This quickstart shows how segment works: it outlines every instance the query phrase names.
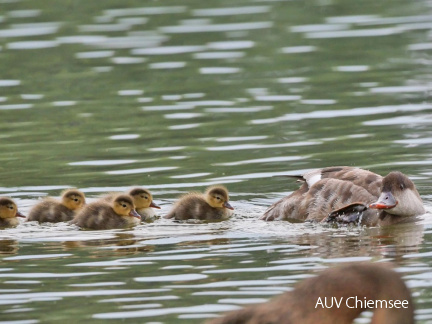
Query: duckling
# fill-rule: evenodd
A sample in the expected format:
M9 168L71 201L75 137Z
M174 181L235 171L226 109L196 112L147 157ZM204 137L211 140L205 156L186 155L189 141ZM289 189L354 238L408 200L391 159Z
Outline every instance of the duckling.
M411 294L399 274L381 264L364 263L366 264L353 264L332 268L324 271L319 275L300 282L293 291L287 292L266 303L250 306L246 308L228 313L226 316L208 321L207 324L293 324L297 323L306 324L351 324L362 311L370 309L374 311L371 323L380 324L414 324L414 306ZM368 300L368 305L373 307L364 307ZM333 307L325 307L331 303Z
M170 212L164 218L173 218L179 220L191 219L210 220L227 220L232 214L232 210L234 209L229 202L228 190L223 186L218 185L209 187L204 194L198 193L189 193L181 197L175 204Z
M370 171L352 167L331 167L309 171L302 176L293 176L303 183L301 187L290 195L273 204L260 219L268 220L313 221L335 221L345 223L361 221L362 224L370 226L387 225L403 222L425 213L422 200L414 184L407 176L400 172L394 171L383 177Z
M107 202L106 200L102 199L87 205L79 212L70 223L86 229L100 230L105 229L126 228L135 226L140 223L141 217L136 211L132 198L129 195L121 194L114 198L111 202Z
M161 207L155 203L154 203L152 195L149 190L142 188L133 188L127 193L133 198L137 213L141 215L141 220L146 221L150 220L156 216L154 209L161 209Z
M152 195L149 190L144 188L137 187L132 189L127 192L128 196L129 195L133 198L136 211L141 215L141 221L151 221L156 215L154 209L160 209L161 207L154 203ZM116 193L110 193L102 197L102 199L108 202L113 200L118 194Z
M54 223L59 222L68 221L72 220L76 212L80 209L85 205L85 197L84 193L79 190L75 189L68 189L63 191L61 197L61 201L57 200L50 197L45 198L39 203L34 206L30 211L27 221L50 222Z
M25 219L25 216L19 212L17 206L14 201L9 198L4 197L0 197L0 228L13 227L17 226L19 223L19 219L18 221L17 217L24 217Z

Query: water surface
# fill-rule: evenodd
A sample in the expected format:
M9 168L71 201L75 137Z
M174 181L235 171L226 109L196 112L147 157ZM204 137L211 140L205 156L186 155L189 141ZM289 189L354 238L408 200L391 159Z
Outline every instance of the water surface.
M386 228L332 227L311 224L267 223L257 220L268 206L298 187L297 183L273 175L296 174L318 167L337 165L359 166L384 175L396 168L413 178L429 212L432 208L431 67L432 12L428 1L363 1L360 7L355 1L221 1L214 3L195 1L147 2L110 0L101 2L77 1L61 5L51 0L26 2L0 0L0 161L0 194L13 197L25 214L44 195L58 196L64 188L79 187L92 199L107 191L124 191L135 185L149 187L161 208L160 215L166 214L179 193L202 190L210 184L223 183L228 187L235 214L229 221L218 223L179 223L163 219L128 230L82 231L66 224L45 224L23 223L16 228L1 230L0 305L1 320L9 323L100 322L126 320L131 323L200 323L206 319L247 304L262 302L292 288L296 282L327 268L348 262L392 262L413 291L418 323L432 323L431 298L431 222L428 213L419 223ZM356 322L368 322L369 313Z

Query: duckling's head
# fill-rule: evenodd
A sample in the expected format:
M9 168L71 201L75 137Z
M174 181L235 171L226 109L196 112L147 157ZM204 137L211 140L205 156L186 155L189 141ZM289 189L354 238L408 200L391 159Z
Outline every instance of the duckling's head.
M381 194L377 201L369 206L370 208L379 209L385 209L387 213L398 216L403 216L407 217L420 215L425 213L425 211L422 200L413 182L404 174L398 171L393 171L383 178Z
M79 190L75 189L66 189L62 194L62 204L66 207L71 210L77 210L83 207L85 203L85 197L84 193Z
M217 185L219 186L212 186L207 189L205 194L205 198L207 202L211 207L216 208L225 208L233 210L234 209L229 203L229 199L228 190L223 186Z
M150 207L160 209L161 207L154 203L152 195L149 190L142 188L134 188L129 191L129 195L133 197L134 204L137 209L148 208Z
M124 194L117 196L112 203L113 210L114 210L117 215L122 216L129 216L136 217L140 219L141 219L141 216L136 212L133 200L129 195L122 195Z
M14 201L10 199L5 197L1 197L0 200L0 218L4 219L18 217L25 217L24 215L19 212L17 206Z

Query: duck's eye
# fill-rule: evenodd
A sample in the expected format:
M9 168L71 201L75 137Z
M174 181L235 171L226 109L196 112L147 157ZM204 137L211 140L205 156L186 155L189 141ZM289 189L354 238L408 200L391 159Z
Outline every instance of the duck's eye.
M217 200L221 200L221 198L220 197L216 197Z
M13 206L9 206L9 209L12 210L15 208Z
M122 204L122 207L125 208L128 206L126 204Z
M405 188L403 184L400 184L400 189L403 190L405 189L403 188Z
M73 199L75 202L78 202L79 200L80 199L77 198Z

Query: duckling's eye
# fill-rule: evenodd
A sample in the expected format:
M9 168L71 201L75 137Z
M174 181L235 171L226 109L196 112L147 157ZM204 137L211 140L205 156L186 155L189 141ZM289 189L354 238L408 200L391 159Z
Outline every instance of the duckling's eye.
M80 199L77 198L73 199L75 202L78 202L79 200Z
M13 210L15 208L12 206L7 207L11 210Z
M405 188L403 184L400 184L400 189L403 190L405 189L403 188Z
M122 207L125 208L128 206L126 204L122 204Z
M217 196L216 197L217 200L221 200L221 198Z

